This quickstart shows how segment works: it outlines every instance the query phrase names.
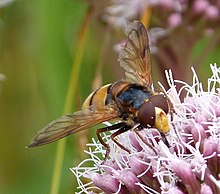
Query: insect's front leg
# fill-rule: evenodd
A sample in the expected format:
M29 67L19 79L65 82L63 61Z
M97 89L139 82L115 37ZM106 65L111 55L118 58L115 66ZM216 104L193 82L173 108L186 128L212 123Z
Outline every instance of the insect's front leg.
M165 134L164 133L160 133L161 135L162 140L167 147L170 148L171 147L167 139Z
M148 146L148 147L154 151L155 155L157 155L157 153L153 146L141 135L139 131L145 129L143 127L139 125L139 126L136 127L132 129L144 144Z

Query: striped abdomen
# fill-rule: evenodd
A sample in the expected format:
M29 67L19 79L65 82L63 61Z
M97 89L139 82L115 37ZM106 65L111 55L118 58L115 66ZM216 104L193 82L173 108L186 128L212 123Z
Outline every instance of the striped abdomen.
M82 109L86 109L92 106L93 109L96 110L101 110L105 109L106 101L106 99L109 93L109 90L112 85L113 84L109 84L105 85L96 90L88 96L83 105Z

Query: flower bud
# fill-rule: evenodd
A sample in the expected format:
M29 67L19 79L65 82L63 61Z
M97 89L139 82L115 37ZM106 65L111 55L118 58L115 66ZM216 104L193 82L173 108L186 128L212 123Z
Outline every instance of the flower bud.
M135 135L135 133L131 133L129 136L130 142L131 140L131 145L139 152L143 149L140 145Z
M174 13L170 15L168 19L168 25L171 27L175 27L179 26L182 22L182 18L181 14L177 13Z
M194 0L193 7L193 13L198 14L200 14L204 12L209 4L210 3L206 0L196 0L195 2Z
M208 19L212 19L213 20L218 18L219 16L219 11L217 7L215 6L209 5L205 10L205 15Z
M129 165L133 173L137 176L138 176L141 181L145 184L150 186L156 190L160 187L159 183L157 179L154 179L153 172L151 167L152 165L150 159L144 161L144 160L136 156L131 156L129 161ZM142 176L139 176L140 175Z
M94 184L105 192L108 193L113 193L117 192L119 188L119 183L120 185L119 181L112 176L106 173L104 174L91 173L90 176L90 177Z
M134 194L136 194L142 192L142 189L137 185L135 184L139 182L140 182L140 181L134 173L129 169L123 169L120 174L118 178L125 186L129 191L129 193Z
M189 165L186 161L180 160L176 159L178 160L172 161L171 160L170 164L172 168L172 169L175 173L181 180L181 181L185 187L189 194L190 193L199 193L200 189L200 185L196 177L191 168L190 163Z
M213 193L210 187L206 184L202 184L201 187L201 189L200 194L213 194Z

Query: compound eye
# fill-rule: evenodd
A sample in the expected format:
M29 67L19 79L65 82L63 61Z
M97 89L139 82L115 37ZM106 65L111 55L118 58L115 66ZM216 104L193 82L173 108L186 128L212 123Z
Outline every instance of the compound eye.
M149 100L153 103L155 107L161 108L166 114L169 112L169 109L166 97L164 95L160 94L159 95L155 95L151 97L150 98Z
M138 120L142 126L146 128L153 127L155 124L155 106L149 101L145 102L144 102L138 111L138 116L137 114Z

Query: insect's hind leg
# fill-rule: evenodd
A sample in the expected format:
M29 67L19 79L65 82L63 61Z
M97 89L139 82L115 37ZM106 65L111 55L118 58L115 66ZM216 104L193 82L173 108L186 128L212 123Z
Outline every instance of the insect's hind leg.
M119 130L115 132L110 136L111 140L115 142L120 148L126 151L130 154L130 150L129 150L118 141L115 139L115 137L129 130L130 129L132 128L128 125L124 125L126 126L122 126Z
M119 129L125 126L126 124L123 122L119 123L118 123L114 125L105 127L103 128L97 129L96 134L100 143L106 148L107 148L105 156L103 162L104 163L107 159L110 153L110 148L108 144L104 141L101 135L101 133L104 133L105 132L114 130Z

